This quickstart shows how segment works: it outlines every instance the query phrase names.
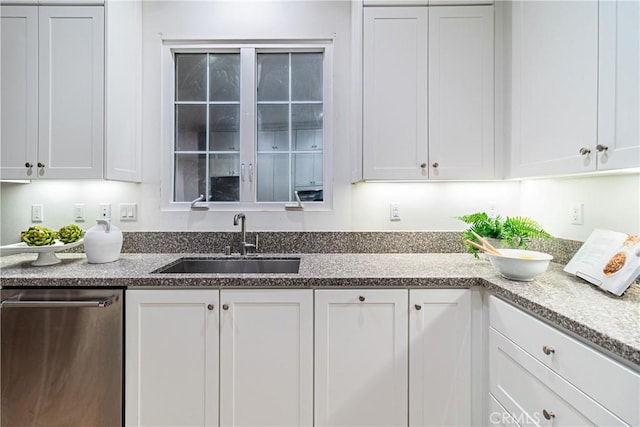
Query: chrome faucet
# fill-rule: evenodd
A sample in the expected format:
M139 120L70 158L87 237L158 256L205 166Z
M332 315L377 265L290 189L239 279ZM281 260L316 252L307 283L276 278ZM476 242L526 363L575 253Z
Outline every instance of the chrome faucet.
M237 226L240 222L241 228L241 234L242 240L240 248L240 254L243 256L247 255L247 248L252 248L257 252L258 244L258 236L256 235L254 244L250 243L247 243L246 238L246 217L244 213L239 213L234 216L233 221L234 226Z

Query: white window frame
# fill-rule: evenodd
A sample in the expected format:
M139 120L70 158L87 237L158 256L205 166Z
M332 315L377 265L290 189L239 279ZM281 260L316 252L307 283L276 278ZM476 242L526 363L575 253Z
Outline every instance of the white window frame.
M324 52L323 73L323 202L303 202L305 211L332 211L333 201L333 62L332 40L324 39L249 41L240 40L192 41L164 39L162 43L161 90L161 122L162 126L161 139L161 211L191 211L191 202L174 202L174 157L175 113L174 109L175 93L175 53L240 52L241 58L241 88L251 87L255 89L257 82L256 54L264 52ZM253 168L253 181L243 183L249 186L244 188L241 180L241 200L237 202L198 202L198 206L206 206L212 211L282 211L293 202L257 202L256 197L257 131L256 127L257 107L255 90L241 90L240 100L241 116L240 139L240 161L252 162ZM250 72L242 68L251 68Z

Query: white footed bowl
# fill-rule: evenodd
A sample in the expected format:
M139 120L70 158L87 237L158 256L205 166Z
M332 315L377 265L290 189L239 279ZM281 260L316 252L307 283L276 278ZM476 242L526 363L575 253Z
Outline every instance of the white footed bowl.
M519 249L499 249L503 256L492 255L487 253L486 256L490 261L494 268L498 270L502 276L508 279L520 281L532 281L536 277L546 271L550 262L554 258L550 254L534 251Z

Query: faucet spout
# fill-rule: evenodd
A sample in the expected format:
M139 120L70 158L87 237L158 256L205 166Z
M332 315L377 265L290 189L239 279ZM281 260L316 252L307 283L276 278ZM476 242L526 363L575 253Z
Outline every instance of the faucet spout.
M257 235L256 238L256 244L247 243L246 236L246 217L244 213L239 213L234 216L233 222L234 226L241 225L241 237L242 239L240 247L240 253L242 256L247 255L247 248L253 248L257 250Z

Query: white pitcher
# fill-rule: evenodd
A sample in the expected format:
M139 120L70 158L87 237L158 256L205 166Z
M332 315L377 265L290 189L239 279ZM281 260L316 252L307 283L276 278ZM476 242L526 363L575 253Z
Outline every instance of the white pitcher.
M84 246L87 259L89 263L108 263L118 260L123 242L123 235L120 229L111 223L111 219L97 219L97 224L85 232L84 237Z

